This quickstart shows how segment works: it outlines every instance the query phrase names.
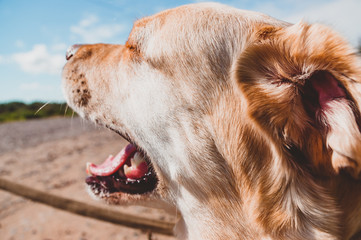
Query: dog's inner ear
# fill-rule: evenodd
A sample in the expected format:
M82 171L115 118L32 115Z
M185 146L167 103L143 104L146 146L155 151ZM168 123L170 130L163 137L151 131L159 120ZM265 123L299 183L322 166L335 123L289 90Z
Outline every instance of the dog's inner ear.
M331 163L337 173L339 169L346 168L356 178L361 170L361 149L360 116L354 103L344 87L333 75L325 71L320 71L313 74L305 84L302 97L305 108L310 116L314 121L316 126L325 137L326 145L332 152Z
M340 99L346 99L346 91L342 85L333 75L328 72L324 71L320 71L315 73L305 82L305 86L303 88L303 100L305 104L307 109L314 113L318 110L325 110L329 108L329 102L333 100Z
M275 29L263 28L257 33L253 44L249 45L242 53L235 64L233 77L240 92L246 101L247 113L260 129L274 140L276 145L288 145L296 146L308 157L311 162L317 164L319 160L337 173L341 169L346 169L353 177L358 177L361 170L361 125L359 107L348 90L347 74L352 71L349 61L353 60L348 53L347 44L335 37L333 32L321 26L299 24L283 29Z

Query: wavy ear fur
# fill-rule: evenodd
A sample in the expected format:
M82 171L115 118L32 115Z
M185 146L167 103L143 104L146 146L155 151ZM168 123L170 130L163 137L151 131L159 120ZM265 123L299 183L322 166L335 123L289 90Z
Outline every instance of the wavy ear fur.
M236 84L248 102L247 106L249 115L257 122L258 126L275 141L287 147L296 146L301 149L314 165L327 167L337 173L342 169L346 168L352 176L358 177L361 170L361 122L360 115L361 93L361 69L360 61L354 52L340 36L328 28L319 24L310 25L303 23L299 23L286 28L278 28L271 26L262 26L254 33L252 42L241 54L234 68Z

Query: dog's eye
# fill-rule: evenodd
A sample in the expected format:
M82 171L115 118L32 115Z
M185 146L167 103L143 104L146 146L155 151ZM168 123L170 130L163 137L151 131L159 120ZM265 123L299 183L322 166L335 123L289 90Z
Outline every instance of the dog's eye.
M132 42L128 40L125 45L125 47L128 51L129 55L128 55L130 59L134 60L135 61L140 61L141 57L141 56L138 46Z
M136 45L128 40L125 45L126 47L127 48L132 51L137 52L138 52L138 49Z

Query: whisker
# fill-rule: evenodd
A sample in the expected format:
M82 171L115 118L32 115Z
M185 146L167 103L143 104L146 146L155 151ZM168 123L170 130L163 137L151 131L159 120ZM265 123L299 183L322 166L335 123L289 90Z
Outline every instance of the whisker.
M67 103L66 105L64 115L65 118L67 111L69 107Z
M63 108L64 104L64 103L61 103L60 105L59 112L61 112ZM66 104L67 103L65 103L65 104Z
M43 105L36 111L34 115L35 115L40 111L51 102L49 101L47 102Z
M81 124L84 130L86 127L86 123L85 119L81 118L80 117L81 121Z
M74 110L72 110L72 114L70 122L70 124L71 130L73 128L73 124L74 112L75 114Z

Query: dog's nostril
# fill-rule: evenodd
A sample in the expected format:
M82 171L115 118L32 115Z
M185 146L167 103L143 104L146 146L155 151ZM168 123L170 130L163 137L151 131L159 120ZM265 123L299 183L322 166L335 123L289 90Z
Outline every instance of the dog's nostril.
M77 51L82 45L83 44L76 44L74 45L73 45L67 49L66 54L66 60L69 60Z

